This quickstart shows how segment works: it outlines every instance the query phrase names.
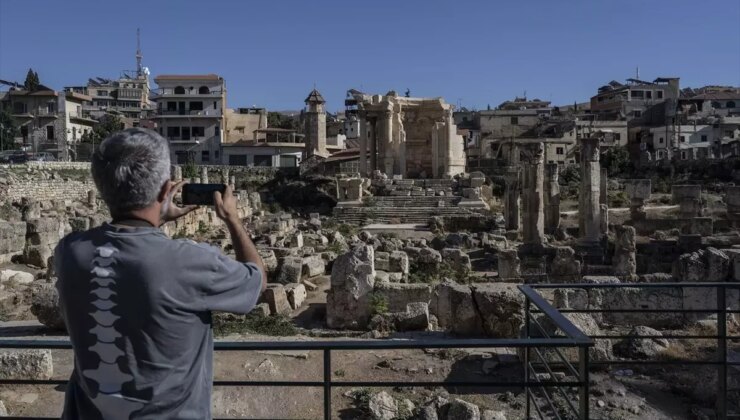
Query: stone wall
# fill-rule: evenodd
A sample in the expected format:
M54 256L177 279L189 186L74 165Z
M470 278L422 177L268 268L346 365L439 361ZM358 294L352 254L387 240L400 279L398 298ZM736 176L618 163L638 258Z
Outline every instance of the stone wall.
M19 202L25 197L47 200L59 200L86 201L88 192L96 188L92 180L84 181L52 179L46 180L21 180L15 181L7 185L7 194L2 201Z

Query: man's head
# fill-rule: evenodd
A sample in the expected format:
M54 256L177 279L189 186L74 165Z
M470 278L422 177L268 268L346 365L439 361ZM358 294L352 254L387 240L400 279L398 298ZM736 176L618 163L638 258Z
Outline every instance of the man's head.
M142 209L163 213L169 193L173 185L170 181L170 159L168 141L152 130L138 128L130 128L114 134L103 141L93 155L91 167L94 181L102 198L108 206L113 217L120 217Z

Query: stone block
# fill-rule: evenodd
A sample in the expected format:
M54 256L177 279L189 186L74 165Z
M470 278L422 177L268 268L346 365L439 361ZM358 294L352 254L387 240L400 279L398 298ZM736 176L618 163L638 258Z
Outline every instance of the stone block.
M47 268L49 258L53 256L53 251L49 245L27 245L24 251L23 261L27 264L38 267L43 268Z
M47 349L42 350L36 349L24 349L20 350L0 350L0 379L7 380L47 380L52 378L53 374L53 367L51 351Z
M279 271L277 279L277 283L283 284L296 283L300 281L303 270L303 259L300 257L291 256L281 258Z
M325 262L321 255L313 255L308 257L304 257L302 263L302 271L303 275L309 278L325 274Z
M288 301L292 309L294 310L300 307L306 299L307 295L306 287L302 284L298 283L293 283L285 286Z
M33 291L30 310L40 323L54 330L65 331L66 328L59 303L59 296L56 287L52 284L44 284Z
M375 283L374 250L372 246L361 245L338 257L333 266L331 276L331 287L327 296L327 325L331 328L364 328L367 324L371 315L370 299Z
M262 295L262 300L267 303L270 309L270 313L273 315L282 314L287 314L291 312L291 307L287 298L287 294L283 284L268 284L266 289Z
M12 282L18 284L27 284L32 282L35 280L35 276L31 273L7 269L5 270L0 270L0 283L8 282Z
M515 338L519 337L524 317L524 298L517 288L517 283L481 283L473 286L473 296L476 306L480 312L483 329L487 336L498 338Z
M458 270L470 270L472 267L470 257L462 249L456 248L446 248L441 251L442 257L444 261L448 263L453 269Z
M482 321L479 313L476 308L471 287L467 285L463 285L452 282L444 282L439 284L435 287L432 305L432 312L436 315L440 327L450 332L464 336L479 335L483 332Z
M409 257L405 252L401 251L392 251L389 256L388 269L392 272L398 272L407 275L409 272Z
M254 316L265 317L270 315L270 308L268 304L264 302L256 305L249 314Z
M389 267L389 263L390 255L388 252L383 252L377 251L379 252L375 252L375 269L383 271L391 271Z
M422 331L428 329L430 317L428 303L424 302L413 302L408 304L405 312L399 314L397 324L398 331Z
M703 236L711 236L713 233L713 221L711 217L695 217L690 220L689 229L689 234L693 234Z

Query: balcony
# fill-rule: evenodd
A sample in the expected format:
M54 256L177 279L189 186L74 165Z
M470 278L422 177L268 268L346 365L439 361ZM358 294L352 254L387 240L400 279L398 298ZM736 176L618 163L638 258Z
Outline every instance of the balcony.
M159 88L150 90L150 96L155 100L163 98L186 98L190 97L203 98L217 98L222 96L225 92L224 90L211 90L206 93L200 93L195 89L191 91L185 91L185 93L174 93L174 88Z
M223 110L221 109L190 110L185 109L175 110L168 110L158 109L154 111L157 118L174 117L196 117L219 118L223 116Z

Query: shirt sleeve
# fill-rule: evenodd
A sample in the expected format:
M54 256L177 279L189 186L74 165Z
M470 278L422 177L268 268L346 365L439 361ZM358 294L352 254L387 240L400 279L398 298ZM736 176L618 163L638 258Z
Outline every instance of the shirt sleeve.
M242 263L224 255L213 247L206 245L198 244L198 246L204 248L215 257L212 271L203 285L202 294L205 310L245 314L251 311L256 304L260 295L262 282L262 275L258 267L252 263Z

